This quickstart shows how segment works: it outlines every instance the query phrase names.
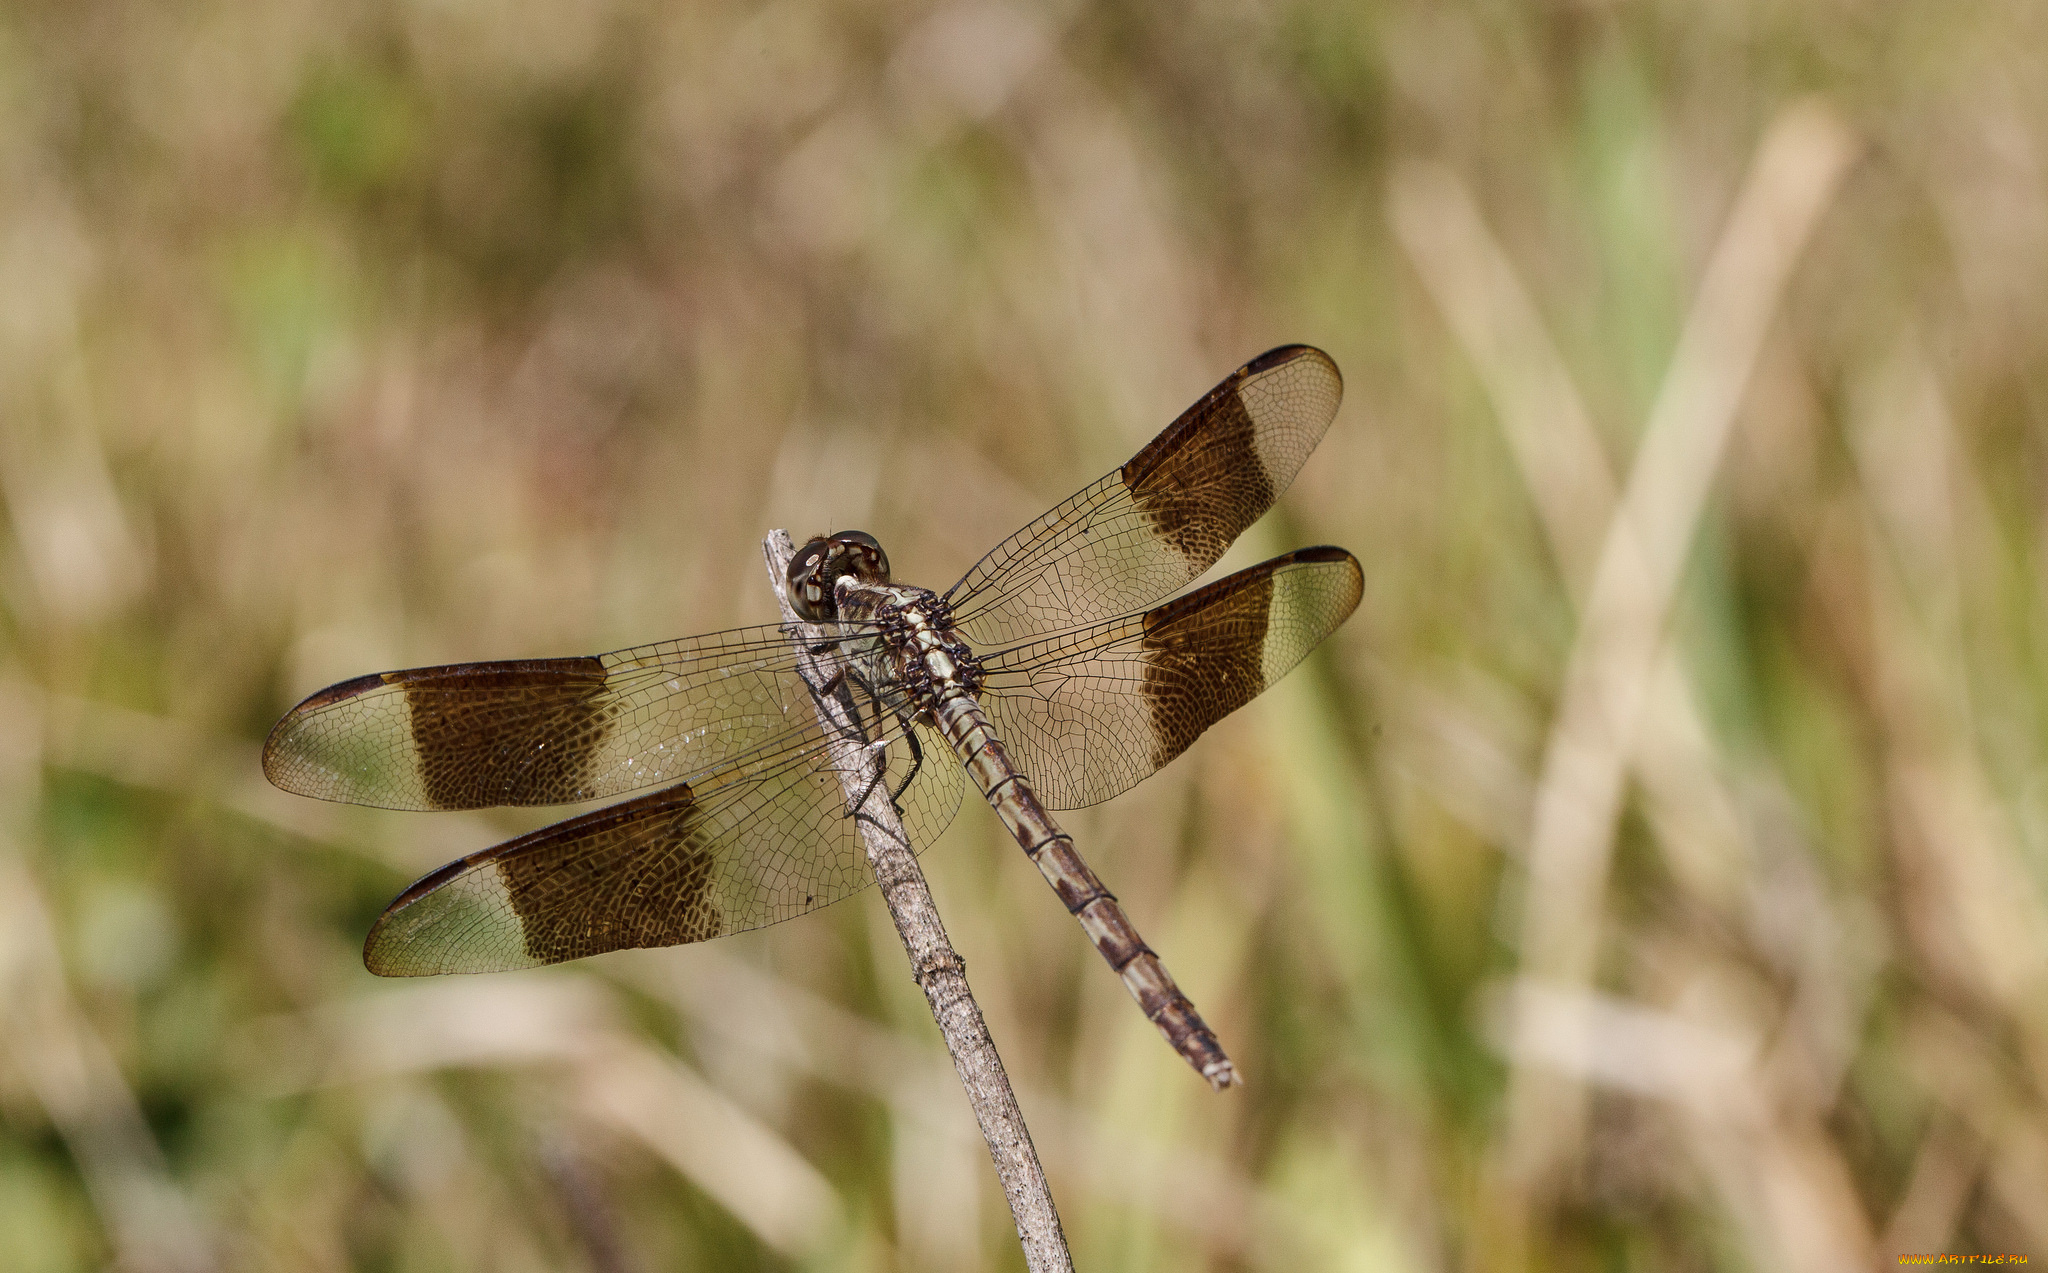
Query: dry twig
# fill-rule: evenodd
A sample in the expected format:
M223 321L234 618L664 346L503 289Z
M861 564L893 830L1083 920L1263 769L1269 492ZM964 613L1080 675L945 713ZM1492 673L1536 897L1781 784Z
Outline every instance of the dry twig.
M917 982L926 995L982 1131L1015 1220L1029 1269L1036 1273L1073 1268L1048 1185L1017 1101L965 976L964 963L950 943L881 775L883 758L854 740L860 737L833 696L813 695L835 767L860 832L878 885L905 946ZM831 682L837 670L834 653L818 643L831 633L797 618L786 592L787 567L795 546L786 531L776 529L764 541L764 557L784 617L800 647L800 671L814 687Z

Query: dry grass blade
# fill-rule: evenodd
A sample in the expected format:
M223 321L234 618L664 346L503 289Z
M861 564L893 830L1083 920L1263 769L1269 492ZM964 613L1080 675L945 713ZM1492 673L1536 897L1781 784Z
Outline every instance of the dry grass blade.
M1568 987L1588 984L1600 946L1602 900L1625 777L1673 596L1737 409L1791 271L1854 154L1854 144L1832 112L1815 102L1795 106L1768 130L1709 264L1609 527L1581 619L1535 797L1527 892L1520 937L1526 974ZM1542 1190L1544 1179L1575 1154L1583 1111L1582 1089L1570 1078L1521 1062L1511 1088L1509 1158L1524 1188Z
M599 1130L641 1144L717 1201L772 1249L793 1260L812 1256L839 1243L846 1219L833 1186L774 1130L763 1125L676 1060L631 1037L611 994L597 982L576 975L443 983L389 990L326 1006L314 1014L256 1023L240 1043L245 1061L271 1078L279 1095L316 1087L454 1070L545 1068L558 1101Z
M164 1154L125 1075L68 986L58 938L41 890L26 868L14 828L0 823L0 1034L7 1040L6 1050L75 1159L107 1235L125 1265L165 1273L195 1273L217 1267L216 1243L169 1172ZM8 819L32 818L37 802L28 796L43 731L37 705L10 687L0 693L0 729L9 741L0 751L0 805Z
M1440 305L1481 370L1556 557L1583 597L1596 575L1602 544L1593 535L1623 533L1608 465L1583 402L1512 268L1456 177L1439 167L1412 165L1398 174L1389 203L1392 220ZM1816 1204L1813 1189L1842 1198L1846 1170L1811 1126L1822 1108L1772 1118L1752 1107L1743 1118L1725 1119L1727 1096L1768 1078L1742 1065L1720 1077L1713 1100L1700 1100L1697 1085L1656 1083L1658 1049L1650 1040L1592 1039L1584 1018L1547 998L1534 982L1501 1039L1521 1065L1682 1105L1717 1134L1703 1149L1704 1162L1734 1210L1757 1217L1752 1233L1761 1260L1868 1250L1868 1238L1856 1206ZM1645 669L1632 734L1611 744L1608 779L1618 784L1629 769L1641 774L1658 843L1704 904L1724 907L1754 851L1675 648L1662 643ZM1807 1197L1808 1206L1759 1208L1752 1177L1716 1167L1744 1160L1788 1163L1765 1196ZM1583 923L1598 907L1590 896L1533 897L1524 923L1534 928L1539 907ZM1661 630L1662 610L1651 583L1636 620L1646 630ZM1535 832L1552 869L1559 850L1553 804L1549 840ZM1601 872L1599 847L1582 847L1584 870ZM1524 1100L1529 1089L1551 1087L1554 1079L1524 1075ZM1714 1050L1687 1045L1678 1050L1697 1063ZM1804 1136L1806 1151L1790 1151L1785 1133ZM1711 415L1702 413L1693 431L1713 430ZM1755 283L1769 296L1778 289L1767 277ZM1562 1158L1574 1152L1566 1143L1551 1150ZM1722 373L1745 375L1739 361ZM1622 1058L1627 1072L1604 1068ZM1824 154L1822 168L1843 160Z

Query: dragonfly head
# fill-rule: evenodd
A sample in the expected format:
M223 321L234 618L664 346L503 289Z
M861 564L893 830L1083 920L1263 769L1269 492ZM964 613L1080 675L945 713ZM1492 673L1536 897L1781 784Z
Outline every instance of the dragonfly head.
M833 591L838 579L849 574L867 583L884 584L890 582L889 563L880 543L871 535L857 531L846 531L810 539L790 560L788 568L788 592L793 607L799 615L810 622L829 622L837 619Z

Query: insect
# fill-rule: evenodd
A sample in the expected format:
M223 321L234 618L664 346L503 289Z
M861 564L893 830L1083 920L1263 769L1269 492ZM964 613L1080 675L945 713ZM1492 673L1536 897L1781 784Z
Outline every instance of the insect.
M1300 344L1271 350L1224 379L1133 458L1002 541L944 594L893 583L883 546L861 531L816 537L789 561L789 597L802 618L828 626L843 674L821 687L802 678L793 630L778 625L738 629L595 655L405 669L356 678L312 694L277 723L264 746L264 773L280 788L310 797L396 809L437 810L578 802L645 790L644 794L458 858L399 893L367 935L365 965L378 975L405 976L527 968L623 949L695 942L778 922L835 902L873 882L834 762L815 696L838 695L862 743L882 755L880 776L914 844L928 844L952 819L969 776L1169 1042L1216 1087L1235 1082L1235 1071L1210 1030L1048 811L1087 807L1123 792L1180 754L1209 726L1265 690L1350 615L1362 595L1362 570L1350 552L1327 546L1290 552L1155 606L1208 569L1289 484L1336 414L1342 378L1324 352Z

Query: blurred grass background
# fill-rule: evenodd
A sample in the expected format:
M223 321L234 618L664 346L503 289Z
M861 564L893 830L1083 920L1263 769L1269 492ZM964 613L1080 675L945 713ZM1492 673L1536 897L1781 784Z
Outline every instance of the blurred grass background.
M0 1269L945 1269L1022 1267L991 1169L877 898L730 941L498 977L380 984L359 963L366 926L412 876L544 815L391 815L282 797L256 769L263 732L305 692L402 664L588 652L773 618L757 545L767 528L872 530L904 579L942 587L1006 532L1119 462L1246 357L1286 340L1323 345L1347 374L1348 402L1298 482L1225 567L1312 542L1343 543L1367 562L1366 601L1323 651L1154 780L1067 825L1237 1057L1249 1086L1214 1098L1155 1037L990 815L969 806L924 861L1033 1126L1082 1269L1857 1269L1920 1251L2048 1253L2048 433L2048 30L2032 4L1076 5L404 0L171 5L21 1L0 14Z

